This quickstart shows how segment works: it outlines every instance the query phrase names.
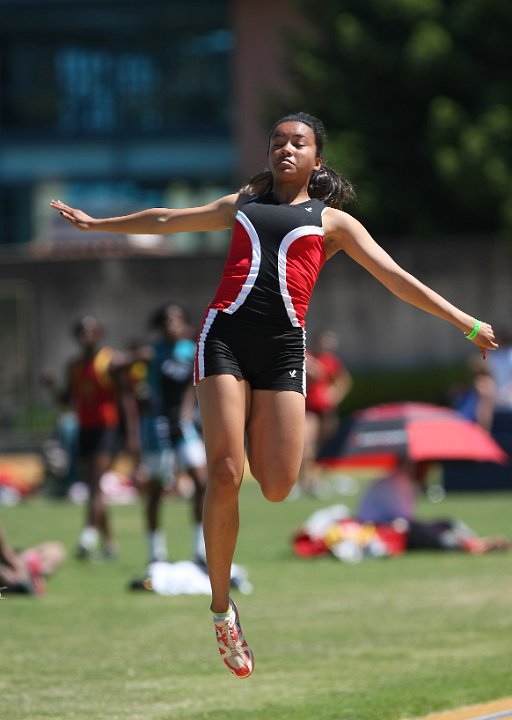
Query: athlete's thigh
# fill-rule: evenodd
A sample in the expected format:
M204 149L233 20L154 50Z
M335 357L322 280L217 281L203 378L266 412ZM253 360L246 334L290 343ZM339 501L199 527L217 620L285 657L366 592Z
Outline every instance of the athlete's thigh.
M289 483L290 478L296 478L301 462L304 442L305 397L296 391L253 390L250 415L247 426L247 451L252 474L260 481L276 477L282 477L285 484Z
M251 398L250 389L247 382L232 375L214 375L205 378L199 382L196 388L201 417L202 432L206 451L208 467L211 469L214 463L229 457L242 471L245 458L245 449L244 445L246 420L249 413Z

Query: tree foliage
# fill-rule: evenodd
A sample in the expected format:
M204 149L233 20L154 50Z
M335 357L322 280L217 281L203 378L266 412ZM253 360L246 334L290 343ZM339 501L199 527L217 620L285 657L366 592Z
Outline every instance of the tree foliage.
M328 162L355 183L358 193L357 215L381 233L512 233L512 2L508 0L321 0L295 0L304 21L304 32L290 39L288 58L294 109L298 107L322 118L329 134Z

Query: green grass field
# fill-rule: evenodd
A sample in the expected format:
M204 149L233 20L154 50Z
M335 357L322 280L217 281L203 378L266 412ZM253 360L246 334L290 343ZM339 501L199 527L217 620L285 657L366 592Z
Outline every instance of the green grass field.
M127 592L127 581L141 574L146 553L139 506L113 507L114 522L121 552L118 561L85 565L70 557L57 575L49 581L47 594L41 598L11 596L0 603L0 718L7 720L235 720L397 720L511 695L512 619L511 555L470 556L427 553L347 565L333 559L300 560L292 555L290 536L316 508L348 500L338 496L321 501L305 498L275 506L262 500L255 482L246 482L241 495L242 528L236 560L248 569L255 592L239 598L241 617L256 658L255 674L243 682L230 675L217 655L206 596L166 598L147 592ZM14 508L1 508L0 513L13 545L23 545L52 537L64 541L71 555L83 510L64 502L34 499ZM424 502L419 509L423 515L459 516L483 534L512 532L509 495L451 495L440 506ZM167 501L165 515L174 557L183 560L189 556L189 509L185 501Z

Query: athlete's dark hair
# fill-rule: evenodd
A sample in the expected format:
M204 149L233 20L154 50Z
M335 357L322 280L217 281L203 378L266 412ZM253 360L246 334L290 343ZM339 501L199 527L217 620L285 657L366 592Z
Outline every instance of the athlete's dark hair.
M179 303L170 301L161 306L150 316L148 324L151 329L156 330L162 330L165 326L167 311L171 308L176 308L180 311L185 323L190 324L191 320L188 312L184 306Z
M268 148L277 127L284 122L300 122L309 126L314 132L317 154L322 160L321 167L312 174L308 188L309 197L321 199L328 206L340 209L345 203L355 198L355 192L351 182L343 178L323 161L323 151L327 137L323 123L318 118L303 112L298 112L284 116L274 123L268 137ZM255 175L239 190L245 194L261 196L271 191L273 186L273 178L269 169Z

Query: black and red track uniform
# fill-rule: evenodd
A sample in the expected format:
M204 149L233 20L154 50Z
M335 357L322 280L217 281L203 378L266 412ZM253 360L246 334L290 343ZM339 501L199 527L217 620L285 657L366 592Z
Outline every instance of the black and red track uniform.
M214 374L230 374L246 379L253 389L271 389L294 390L305 394L305 318L313 288L326 258L322 224L323 202L315 198L293 205L279 203L271 193L248 201L237 212L229 251L222 277L214 297L207 310L199 337L195 365L195 382Z

